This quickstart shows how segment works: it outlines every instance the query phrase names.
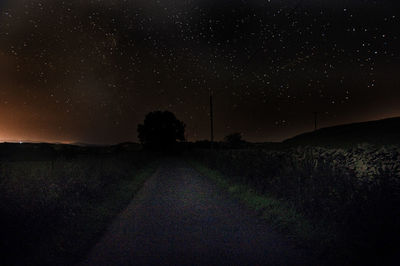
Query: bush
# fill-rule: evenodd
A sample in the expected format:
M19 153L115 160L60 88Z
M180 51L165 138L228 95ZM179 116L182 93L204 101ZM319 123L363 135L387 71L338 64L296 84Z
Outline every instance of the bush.
M340 149L313 147L302 147L276 151L270 150L238 150L196 151L192 153L194 158L211 168L219 170L234 181L251 186L256 192L267 194L291 203L299 210L317 223L324 223L328 226L336 229L337 236L335 245L342 246L342 250L347 249L348 254L352 253L357 254L383 254L398 246L393 244L400 236L400 213L398 208L400 201L400 146L390 146L376 147L365 144L345 149Z

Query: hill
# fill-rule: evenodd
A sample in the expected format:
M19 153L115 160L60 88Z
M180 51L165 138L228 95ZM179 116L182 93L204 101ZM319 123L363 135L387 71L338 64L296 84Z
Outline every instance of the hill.
M368 143L377 145L392 144L400 144L400 117L386 119L366 122L341 125L332 127L323 128L312 132L304 133L283 141L283 144L292 146L303 145L330 146L345 146L363 143Z

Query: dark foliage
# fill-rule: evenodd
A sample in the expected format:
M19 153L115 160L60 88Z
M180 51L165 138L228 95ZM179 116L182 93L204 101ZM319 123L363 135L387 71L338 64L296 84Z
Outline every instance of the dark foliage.
M227 135L224 139L229 148L240 148L244 146L245 142L242 138L242 134L240 133L234 133Z
M400 184L398 159L400 155L400 150L395 147L374 148L370 147L350 148L346 150L317 148L306 147L275 151L259 149L235 150L198 150L192 152L192 156L209 167L220 171L234 181L251 186L257 193L271 195L279 199L289 202L317 224L322 223L326 226L333 229L336 235L331 235L331 239L325 239L326 252L331 256L340 256L354 263L373 261L377 263L382 260L391 260L390 256L399 248L397 240L400 234L400 212L398 208L400 201ZM328 252L334 250L334 254Z
M10 160L6 160L0 156L0 249L2 253L2 265L73 265L75 261L85 254L87 248L91 245L91 237L97 237L98 227L102 219L99 215L94 218L98 223L87 224L86 221L93 221L92 217L99 205L107 201L110 196L112 200L117 202L115 194L120 185L130 182L144 166L155 159L154 154L141 151L131 151L137 145L127 144L105 147L83 147L64 145L36 144L14 144L0 145L0 153L4 156L8 154L14 157ZM29 160L35 153L38 160ZM105 211L103 216L107 217L109 213ZM48 154L56 154L53 158ZM93 229L88 229L87 225Z
M125 143L109 146L81 145L49 144L51 143L0 143L0 162L35 161L54 161L62 159L66 159L71 160L87 156L96 157L113 156L116 154L122 154L141 150L141 145L137 143Z
M147 148L159 150L165 150L170 149L175 147L177 140L181 141L185 140L184 134L185 130L185 124L176 118L174 114L168 111L154 111L147 114L145 118L144 123L138 125L138 137L142 144Z

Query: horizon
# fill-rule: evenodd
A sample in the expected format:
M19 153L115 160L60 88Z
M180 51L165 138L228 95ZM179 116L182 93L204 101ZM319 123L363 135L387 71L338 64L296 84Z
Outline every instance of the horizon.
M6 140L4 141L0 139L0 144L52 144L56 145L58 144L62 145L91 146L111 146L123 144L127 143L134 144L140 144L140 142L130 140L113 143L95 143L75 141L51 141L29 140ZM324 127L321 127L316 130L312 130L306 131L300 133L281 140L275 141L252 141L247 139L242 135L244 141L255 144L260 143L281 143L285 141L301 135L310 133L324 129L327 129L339 126L343 126L350 125L372 122L382 121L394 119L400 119L400 115L395 117L389 117L375 120L361 121L350 123L341 124ZM201 141L210 141L210 139L198 139L196 140L186 140L183 142L194 143ZM224 142L224 139L216 139L215 142ZM239 132L231 132L234 133L241 133Z

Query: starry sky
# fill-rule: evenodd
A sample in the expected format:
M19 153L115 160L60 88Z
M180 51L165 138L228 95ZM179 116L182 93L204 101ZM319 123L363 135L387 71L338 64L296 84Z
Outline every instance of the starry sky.
M187 124L186 136L189 141L209 139L209 91L214 91L215 135L218 141L229 133L241 132L247 141L279 141L314 128L314 112L319 112L319 126L324 127L338 124L400 116L400 4L395 0L212 0L0 0L0 141L41 141L71 143L78 142L108 144L137 140L137 124L142 122L148 112L156 110L169 110Z

